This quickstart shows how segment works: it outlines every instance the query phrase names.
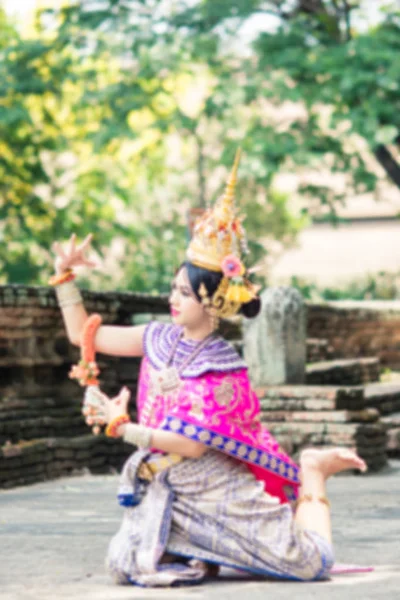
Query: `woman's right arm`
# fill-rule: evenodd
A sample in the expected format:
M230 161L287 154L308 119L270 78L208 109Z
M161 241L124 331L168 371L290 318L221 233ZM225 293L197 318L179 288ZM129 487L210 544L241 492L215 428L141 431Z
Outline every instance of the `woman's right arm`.
M132 326L121 326L101 325L97 331L94 342L96 352L110 355L123 356L143 356L143 336L146 325ZM84 254L87 249L93 236L89 236L77 247L75 235L72 235L68 245L64 250L58 242L52 246L56 255L55 265L56 273L60 274L77 266L95 266L94 262L86 259ZM79 347L83 328L88 316L84 306L77 296L74 300L74 303L60 302L60 306L69 341Z
M128 326L123 326L101 325L97 331L94 340L95 352L108 355L121 356L143 356L143 336L146 325ZM88 317L88 315L83 304L75 304L61 309L64 322L66 327L68 338L72 344L80 346L80 339L83 327Z

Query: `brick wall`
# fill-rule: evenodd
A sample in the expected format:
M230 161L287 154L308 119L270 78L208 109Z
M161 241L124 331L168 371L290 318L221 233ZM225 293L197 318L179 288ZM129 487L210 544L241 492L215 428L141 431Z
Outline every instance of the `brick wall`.
M0 286L0 447L8 447L0 460L0 483L7 465L17 461L20 471L30 460L29 455L37 451L37 440L68 438L87 435L88 429L81 415L82 388L67 376L71 365L79 359L79 350L71 345L68 341L53 290L48 288L17 286ZM105 323L126 325L132 323L136 316L148 313L161 316L168 311L166 298L124 293L95 293L83 291L85 305L89 313L100 312ZM97 358L101 369L101 386L108 394L113 394L123 385L127 385L135 396L139 359L104 357ZM46 456L55 458L56 442L49 445L39 446L47 449ZM10 443L13 447L17 457L11 456ZM23 455L19 456L18 444L23 450ZM52 465L46 469L52 473ZM23 478L22 471L18 477Z
M67 377L72 363L78 361L79 351L68 342L53 290L45 287L0 286L0 488L36 481L70 472L77 468L88 468L93 471L119 467L131 449L120 441L106 440L103 435L95 438L89 433L81 414L82 389ZM379 356L384 364L400 369L400 303L332 303L324 305L308 304L308 337L328 339L330 350L337 356ZM168 311L167 298L118 292L82 292L88 313L99 312L105 323L125 325L157 318L165 318ZM127 385L135 397L139 360L98 356L101 372L101 388L112 395L123 385ZM226 325L222 332L227 338L240 339L240 319ZM132 417L135 410L132 402Z
M324 304L308 303L308 319L307 334L309 338L318 338L328 340L333 357L344 358L369 357L375 356L379 358L382 366L386 366L396 370L400 370L400 301L338 301Z
M132 448L118 440L109 440L103 435L93 437L80 414L83 391L76 382L69 379L68 374L72 364L79 360L79 350L68 342L53 288L15 286L0 286L0 488L32 482L69 473L76 469L87 468L95 472L120 467ZM87 313L100 312L104 323L123 325L146 322L153 318L165 319L169 312L167 298L123 292L91 292L83 290L83 296ZM97 359L101 370L100 385L105 392L112 395L126 384L135 399L140 359L107 357L99 355ZM222 333L228 337L238 338L237 322L226 324ZM135 419L135 403L131 402L131 416Z

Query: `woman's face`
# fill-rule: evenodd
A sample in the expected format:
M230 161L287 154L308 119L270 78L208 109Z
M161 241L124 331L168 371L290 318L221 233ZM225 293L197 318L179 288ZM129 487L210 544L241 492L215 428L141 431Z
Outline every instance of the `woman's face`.
M174 323L192 329L204 324L208 317L203 306L196 297L191 287L186 268L182 267L175 276L173 281L169 298L170 308L172 319Z

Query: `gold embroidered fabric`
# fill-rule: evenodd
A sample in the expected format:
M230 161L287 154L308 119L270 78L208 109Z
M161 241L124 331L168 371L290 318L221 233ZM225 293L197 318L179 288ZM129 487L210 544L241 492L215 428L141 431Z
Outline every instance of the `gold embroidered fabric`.
M138 470L138 474L139 478L149 481L151 481L157 473L169 468L172 466L177 464L183 460L183 457L177 454L171 453L166 454L155 454L146 461L141 463Z

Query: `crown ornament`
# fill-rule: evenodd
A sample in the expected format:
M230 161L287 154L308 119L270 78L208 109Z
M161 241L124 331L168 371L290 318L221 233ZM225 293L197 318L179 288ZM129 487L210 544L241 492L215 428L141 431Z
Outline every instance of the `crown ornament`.
M200 291L203 305L219 317L225 318L235 315L240 309L241 305L250 301L256 297L258 288L251 283L246 275L246 271L241 257L248 253L246 233L243 224L244 217L239 214L234 202L238 168L241 154L240 149L236 152L235 160L226 184L224 192L218 199L213 207L208 208L196 221L193 231L193 235L187 251L187 259L196 266L223 274L219 287L211 298L206 297L204 284Z

